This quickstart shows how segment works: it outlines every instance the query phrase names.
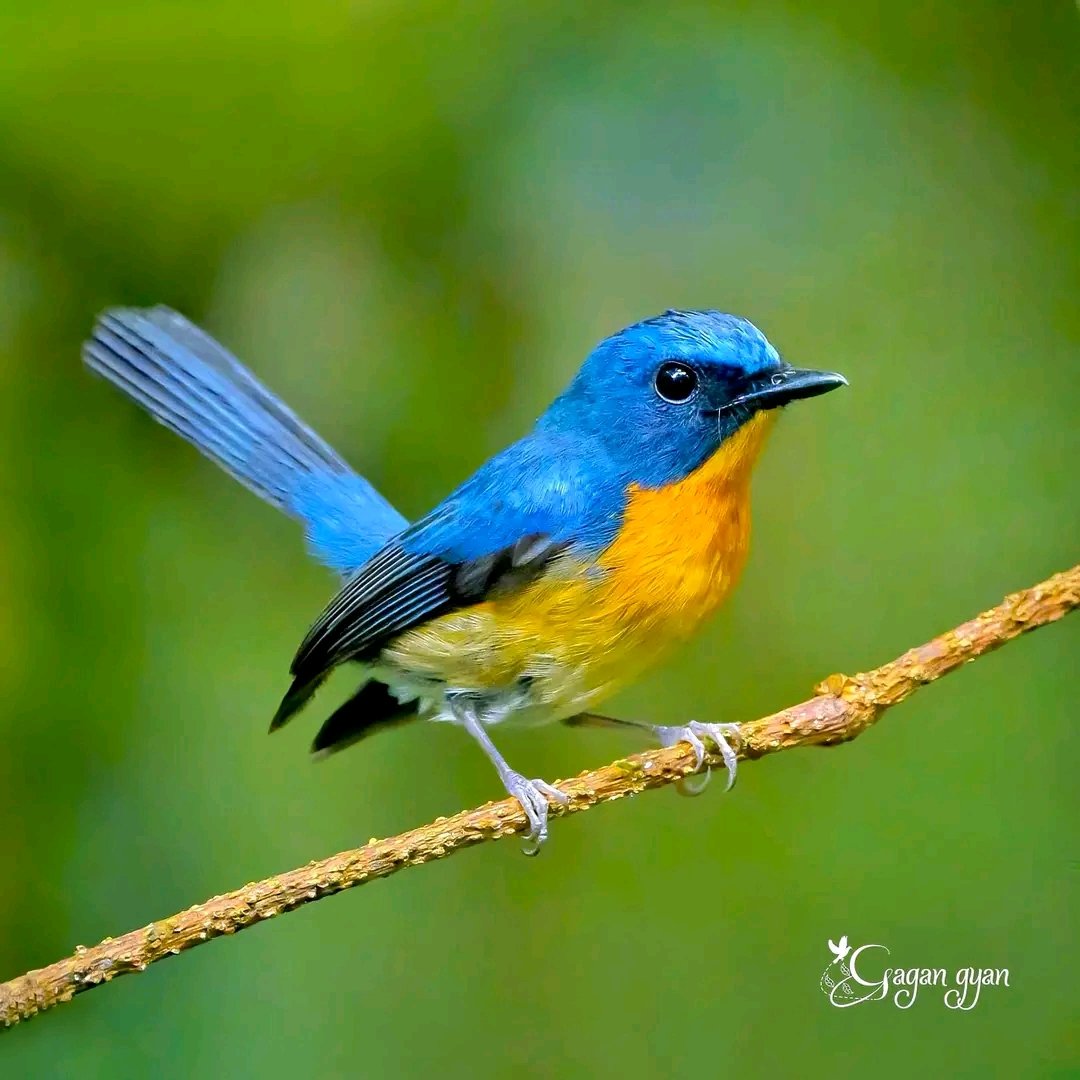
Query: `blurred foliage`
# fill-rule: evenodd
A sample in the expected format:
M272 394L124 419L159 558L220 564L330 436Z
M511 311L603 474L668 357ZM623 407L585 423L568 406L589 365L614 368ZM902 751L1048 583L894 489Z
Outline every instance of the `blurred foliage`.
M739 595L702 639L612 707L659 720L750 717L802 698L820 675L872 665L1077 558L1078 14L1070 3L566 4L128 2L16 4L0 3L0 715L0 976L5 977L243 882L496 795L491 767L458 731L413 725L316 768L304 760L311 719L269 741L263 734L296 642L333 584L301 555L296 531L78 367L78 343L104 304L168 302L211 328L412 516L527 426L599 336L667 306L718 306L755 319L792 360L845 371L851 390L792 411L777 433L756 485L756 549ZM497 844L332 901L97 992L2 1039L2 1076L461 1076L1048 1075L1076 1068L1076 625L1043 631L926 693L853 746L747 766L736 794L689 801L658 794L559 826L539 861ZM1009 966L1014 982L960 1016L926 994L907 1014L885 1003L835 1011L816 987L831 936L886 943L901 966ZM532 775L563 776L633 747L621 733L554 730L504 736L506 755Z

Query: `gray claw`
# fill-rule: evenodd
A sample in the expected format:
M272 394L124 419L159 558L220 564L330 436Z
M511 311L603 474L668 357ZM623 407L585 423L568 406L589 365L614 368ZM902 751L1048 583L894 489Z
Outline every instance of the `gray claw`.
M683 731L683 737L692 747L694 754L696 768L700 769L705 759L706 753L704 744L693 729L694 728L687 726Z
M519 801L530 824L530 831L523 844L523 852L527 855L536 855L547 838L548 834L547 822L549 811L548 797L563 805L569 804L570 797L549 783L538 779L528 779L517 773L511 773L505 780L508 793Z
M735 783L737 768L737 754L728 740L732 736L738 741L739 729L737 724L712 724L693 721L684 726L662 726L655 729L662 746L671 746L682 741L688 742L694 751L696 764L699 769L705 757L702 735L714 743L723 760L728 778L725 790L729 791ZM679 789L685 794L699 794L707 784L710 775L707 769L704 782L695 787L684 783Z

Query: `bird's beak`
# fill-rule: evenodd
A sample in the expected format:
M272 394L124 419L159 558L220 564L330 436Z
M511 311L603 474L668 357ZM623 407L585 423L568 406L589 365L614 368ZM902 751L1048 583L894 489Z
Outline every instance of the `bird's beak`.
M755 379L746 390L731 401L730 405L749 405L756 409L772 409L800 399L821 395L848 384L846 378L839 373L789 367L785 367L780 370Z

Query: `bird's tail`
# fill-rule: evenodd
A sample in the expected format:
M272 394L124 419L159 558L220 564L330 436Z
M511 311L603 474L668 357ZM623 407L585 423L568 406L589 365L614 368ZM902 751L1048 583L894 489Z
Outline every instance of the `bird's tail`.
M161 306L145 310L113 309L101 315L83 352L86 364L126 393L160 422L187 440L261 498L306 523L311 550L335 569L347 573L363 563L383 542L408 524L389 503L213 338L173 310Z

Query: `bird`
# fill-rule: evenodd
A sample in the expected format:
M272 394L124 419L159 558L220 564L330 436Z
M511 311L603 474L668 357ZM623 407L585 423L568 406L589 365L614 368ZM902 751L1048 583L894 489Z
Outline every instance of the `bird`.
M568 801L561 789L513 769L496 747L491 732L502 724L574 723L689 638L729 595L745 562L749 542L751 473L781 407L848 384L838 372L792 367L751 321L715 310L671 310L628 326L600 342L530 430L481 466L425 515L412 523L209 334L169 307L110 309L99 316L82 350L85 363L263 499L303 523L309 553L340 575L340 588L311 626L290 664L292 681L269 725L276 731L309 703L330 673L346 664L357 674L357 690L321 724L311 748L320 757L339 751L379 730L417 718L457 725L476 741L527 818L526 852L535 853L547 837L550 806ZM688 741L700 771L710 740L726 764L729 788L735 779L737 724L691 722L682 726L613 720L649 729L662 746Z
M845 935L840 938L839 944L834 943L830 938L828 941L828 949L834 954L834 959L833 963L838 963L844 960L850 951L850 947L848 942L848 938Z

